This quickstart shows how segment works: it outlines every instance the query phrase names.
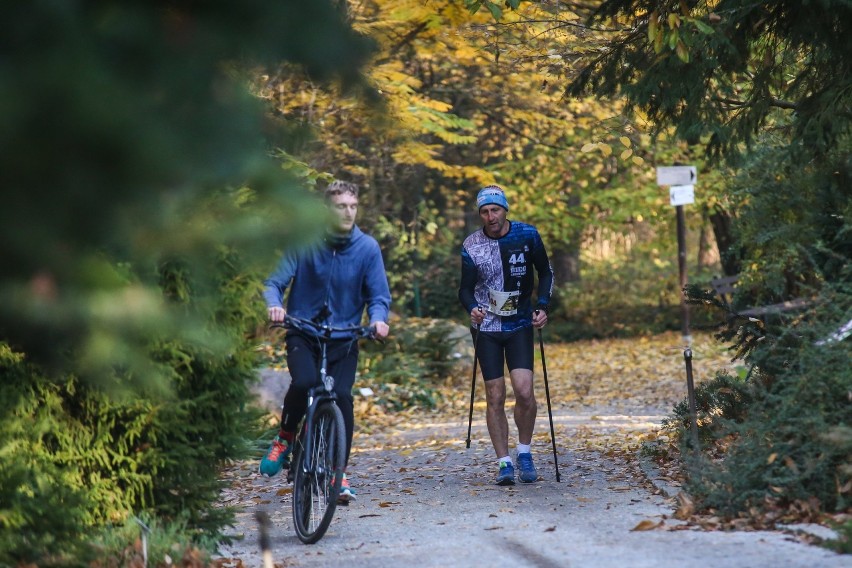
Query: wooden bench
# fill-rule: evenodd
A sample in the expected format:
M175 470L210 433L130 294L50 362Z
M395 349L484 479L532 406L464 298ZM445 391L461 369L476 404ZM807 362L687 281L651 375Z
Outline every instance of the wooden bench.
M804 308L809 304L809 300L804 298L800 298L775 304L754 307L750 307L740 310L732 310L731 303L736 286L739 280L739 275L719 277L711 279L711 285L714 291L728 308L740 315L753 317L779 313Z

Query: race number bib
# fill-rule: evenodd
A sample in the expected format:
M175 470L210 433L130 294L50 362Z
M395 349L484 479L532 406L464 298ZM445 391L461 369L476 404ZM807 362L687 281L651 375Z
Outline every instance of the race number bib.
M518 303L520 294L519 290L507 292L500 291L489 288L489 305L488 310L492 313L501 316L508 316L515 315L518 310Z

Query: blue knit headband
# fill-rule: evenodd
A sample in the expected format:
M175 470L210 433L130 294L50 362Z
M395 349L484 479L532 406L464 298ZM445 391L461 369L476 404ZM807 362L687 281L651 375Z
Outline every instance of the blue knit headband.
M499 186L493 185L482 188L477 195L477 209L489 204L495 204L504 208L508 212L509 208L507 200L503 191Z

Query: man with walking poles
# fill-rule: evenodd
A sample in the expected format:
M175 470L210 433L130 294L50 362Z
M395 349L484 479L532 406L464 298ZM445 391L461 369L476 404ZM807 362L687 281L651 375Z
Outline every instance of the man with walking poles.
M484 227L465 238L461 252L462 263L459 299L470 315L475 354L473 382L471 386L471 404L475 386L476 364L480 366L486 389L486 423L498 461L499 472L496 481L497 485L513 485L515 481L515 464L509 452L509 428L505 408L506 389L504 363L508 370L515 397L514 420L518 429L517 462L521 483L532 483L538 479L531 453L531 445L537 410L533 386L534 328L540 330L547 322L548 307L553 287L553 274L545 247L536 228L528 224L507 219L509 207L504 191L499 186L490 185L477 192L477 207ZM533 307L534 270L538 278L536 302Z

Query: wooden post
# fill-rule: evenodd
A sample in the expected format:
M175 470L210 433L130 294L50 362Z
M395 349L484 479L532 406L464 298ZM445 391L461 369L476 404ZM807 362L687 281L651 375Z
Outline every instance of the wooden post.
M676 205L678 253L679 280L680 298L682 317L682 333L684 341L687 346L691 344L689 313L688 305L686 302L686 297L683 290L687 283L686 233L684 205Z
M699 441L697 425L697 413L695 397L692 362L692 351L688 346L684 351L684 357L686 368L689 410L690 416L693 451L698 453L699 449Z

